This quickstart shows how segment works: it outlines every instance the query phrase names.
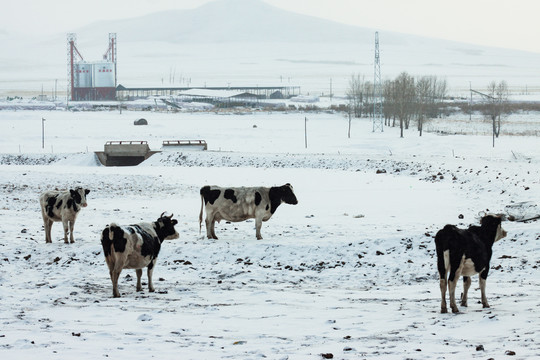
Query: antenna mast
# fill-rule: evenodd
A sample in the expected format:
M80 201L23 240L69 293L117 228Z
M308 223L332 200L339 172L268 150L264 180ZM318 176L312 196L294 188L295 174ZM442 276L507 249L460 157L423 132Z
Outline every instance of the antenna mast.
M379 40L378 32L375 32L375 51L374 72L373 101L373 132L379 130L383 133L383 125L382 102L382 85L380 65Z

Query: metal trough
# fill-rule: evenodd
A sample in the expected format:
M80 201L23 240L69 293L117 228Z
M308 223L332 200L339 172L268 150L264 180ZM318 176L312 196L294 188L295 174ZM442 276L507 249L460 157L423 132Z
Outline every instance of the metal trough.
M104 152L95 152L101 163L106 166L134 166L139 164L151 156L160 151L151 151L146 141L108 141L104 146Z
M162 146L162 150L191 150L200 151L207 150L207 144L205 140L164 140Z

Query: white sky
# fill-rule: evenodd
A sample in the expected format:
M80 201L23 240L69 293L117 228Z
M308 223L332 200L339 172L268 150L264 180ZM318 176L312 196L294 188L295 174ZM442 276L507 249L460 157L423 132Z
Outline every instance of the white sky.
M262 0L270 4L287 10L354 25L381 30L387 30L484 45L525 50L540 53L540 2L536 0L358 0ZM0 0L0 33L17 34L51 34L69 32L96 21L136 17L149 13L171 9L181 9L194 8L212 0L94 0L82 2L75 0Z

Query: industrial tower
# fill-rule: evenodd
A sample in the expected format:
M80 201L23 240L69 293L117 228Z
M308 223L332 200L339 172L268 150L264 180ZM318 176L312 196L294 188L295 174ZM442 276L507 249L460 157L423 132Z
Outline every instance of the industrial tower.
M72 101L91 100L115 100L116 96L117 72L117 66L116 33L109 33L109 44L106 52L103 56L103 60L99 61L89 62L85 61L83 57L77 48L76 42L77 38L75 33L67 33L67 39L68 99Z
M375 52L374 71L373 102L374 106L373 117L373 132L379 130L383 133L383 117L382 106L383 108L382 99L382 84L380 64L379 41L379 37L378 32L375 32Z

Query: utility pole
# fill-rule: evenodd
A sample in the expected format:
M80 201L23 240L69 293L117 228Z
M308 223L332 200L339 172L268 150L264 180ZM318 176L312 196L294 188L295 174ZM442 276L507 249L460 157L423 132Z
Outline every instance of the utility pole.
M378 32L375 32L375 48L374 71L373 101L373 132L379 130L383 133L383 125L382 102L382 84L380 64L379 41L379 37Z
M329 94L330 100L331 105L332 103L332 99L333 95L332 90L332 78L330 78L330 96Z
M42 149L44 149L44 126L45 118L42 118Z
M307 117L305 117L305 146L306 150L308 148L308 144L307 129Z

